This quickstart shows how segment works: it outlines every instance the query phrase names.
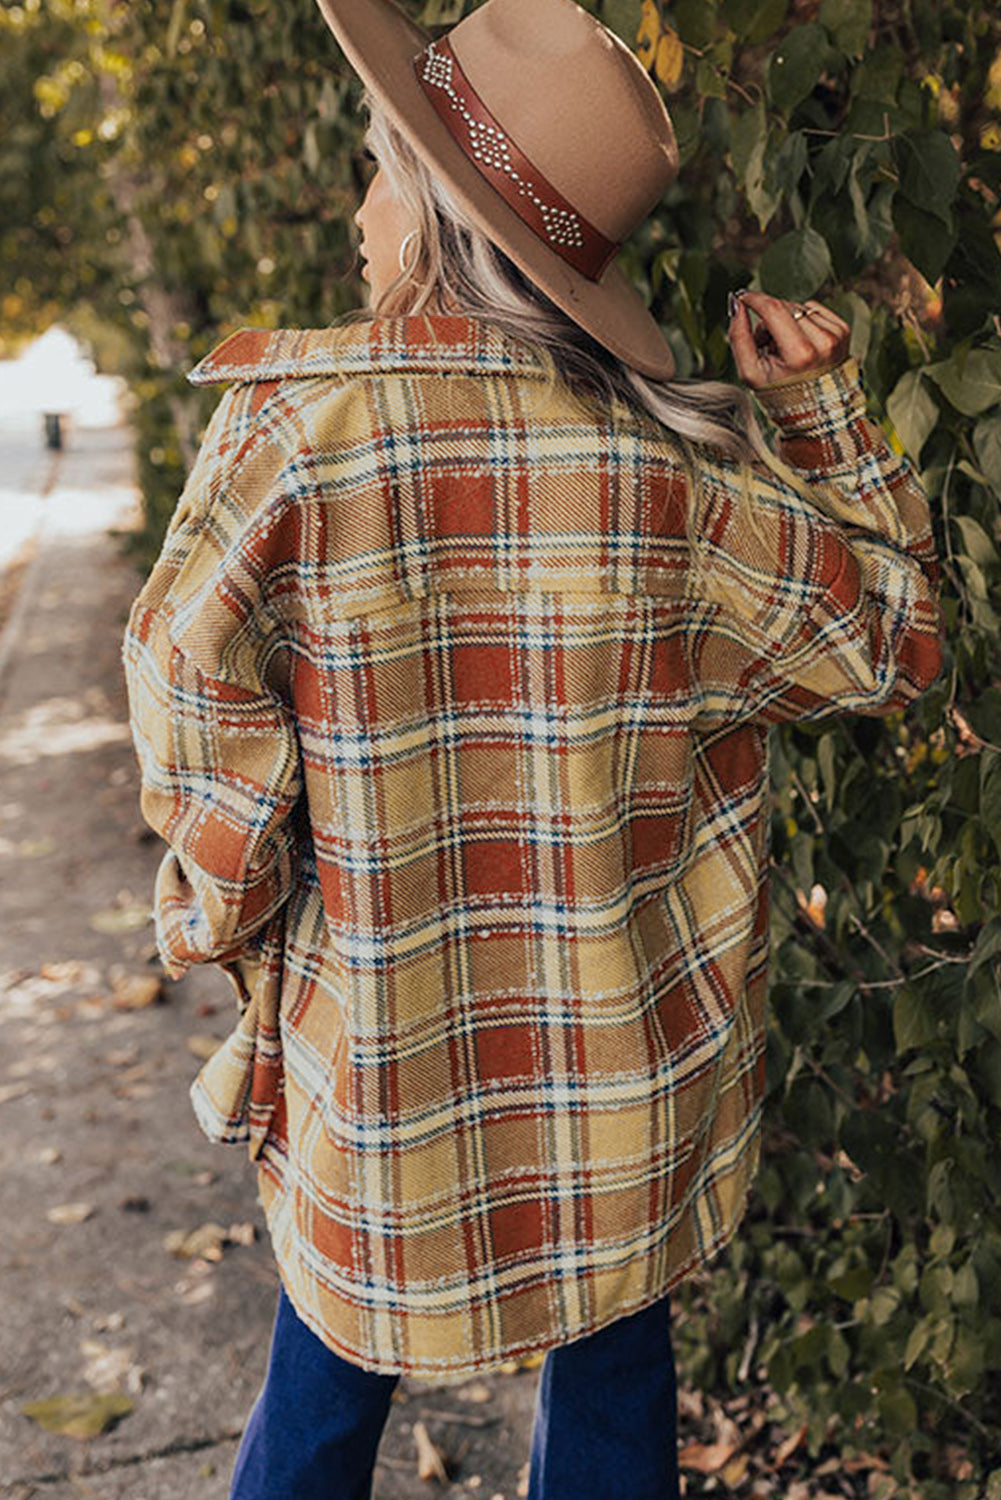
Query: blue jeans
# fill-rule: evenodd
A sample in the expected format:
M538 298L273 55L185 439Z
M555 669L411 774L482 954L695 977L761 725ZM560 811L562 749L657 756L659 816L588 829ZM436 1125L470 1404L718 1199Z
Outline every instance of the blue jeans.
M669 1296L621 1318L590 1335L548 1351L540 1372L530 1458L529 1500L678 1500L676 1377L669 1331ZM336 1355L299 1318L281 1286L265 1380L248 1419L236 1460L229 1500L370 1500L377 1451L399 1376L368 1372Z

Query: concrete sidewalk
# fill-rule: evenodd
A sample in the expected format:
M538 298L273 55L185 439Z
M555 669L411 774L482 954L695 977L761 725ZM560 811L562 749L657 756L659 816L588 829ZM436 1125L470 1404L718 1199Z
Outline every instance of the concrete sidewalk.
M32 433L0 431L0 473L22 507L36 506L38 548L7 627L0 695L0 1119L5 1147L0 1186L0 1276L4 1314L0 1345L0 1495L51 1500L225 1500L239 1435L263 1379L278 1283L246 1148L214 1147L199 1133L187 1093L209 1038L222 1039L235 1021L235 1002L226 980L211 968L165 988L161 1001L142 1005L159 977L148 907L161 847L142 826L119 655L121 635L140 578L108 529L131 525L134 509L130 433L119 427L78 427L53 467ZM376 1500L408 1500L430 1494L512 1500L523 1493L538 1370L525 1370L452 1389L402 1381L380 1452ZM23 1409L48 1397L122 1392L133 1407L106 1430L85 1440L46 1430ZM420 1420L452 1460L452 1482L432 1485L418 1477L413 1422ZM232 1231L230 1241L200 1257L180 1259L164 1245L171 1231L189 1233L208 1222Z

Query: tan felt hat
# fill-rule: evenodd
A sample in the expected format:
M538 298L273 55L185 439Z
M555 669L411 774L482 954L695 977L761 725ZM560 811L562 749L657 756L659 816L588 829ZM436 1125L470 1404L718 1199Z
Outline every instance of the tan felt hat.
M676 368L671 349L643 300L613 260L618 248L649 214L678 175L678 149L670 117L657 88L631 50L573 0L489 0L435 41L390 0L318 0L319 7L353 68L421 158L441 177L474 221L545 294L604 347L645 375L670 379Z

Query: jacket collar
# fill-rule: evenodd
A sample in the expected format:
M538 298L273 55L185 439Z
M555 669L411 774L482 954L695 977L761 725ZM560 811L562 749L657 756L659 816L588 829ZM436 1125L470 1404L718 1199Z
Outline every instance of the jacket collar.
M532 351L493 325L465 315L417 314L314 329L240 329L224 340L187 373L187 380L196 386L218 383L398 372L416 373L437 372L543 375L543 368Z

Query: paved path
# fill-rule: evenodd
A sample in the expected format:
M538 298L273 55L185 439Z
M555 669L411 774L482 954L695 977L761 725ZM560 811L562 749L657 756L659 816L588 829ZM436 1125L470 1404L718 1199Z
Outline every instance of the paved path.
M37 553L0 645L0 1117L5 1166L0 1178L0 1494L19 1500L225 1500L239 1436L263 1377L278 1283L252 1168L243 1148L213 1146L198 1131L186 1090L201 1061L188 1045L191 1037L224 1037L236 1017L230 986L211 968L166 988L164 1001L138 1010L120 1004L137 982L159 974L147 908L160 849L141 824L119 655L122 629L140 579L108 529L129 525L134 512L130 434L123 426L77 426L54 465L40 445L37 420L0 424L0 528L15 514L23 534L39 532ZM471 1390L402 1381L380 1452L375 1500L411 1500L430 1494L516 1500L527 1456L537 1371L522 1371L486 1381L488 1400L470 1401ZM40 1399L109 1387L128 1393L134 1409L107 1432L85 1441L45 1431L21 1409ZM175 1258L163 1245L167 1234L208 1223L256 1228L255 1242L227 1244L218 1260ZM430 1434L456 1461L453 1483L433 1486L417 1478L412 1424L424 1414ZM78 1222L51 1222L49 1212L76 1203L91 1207Z

